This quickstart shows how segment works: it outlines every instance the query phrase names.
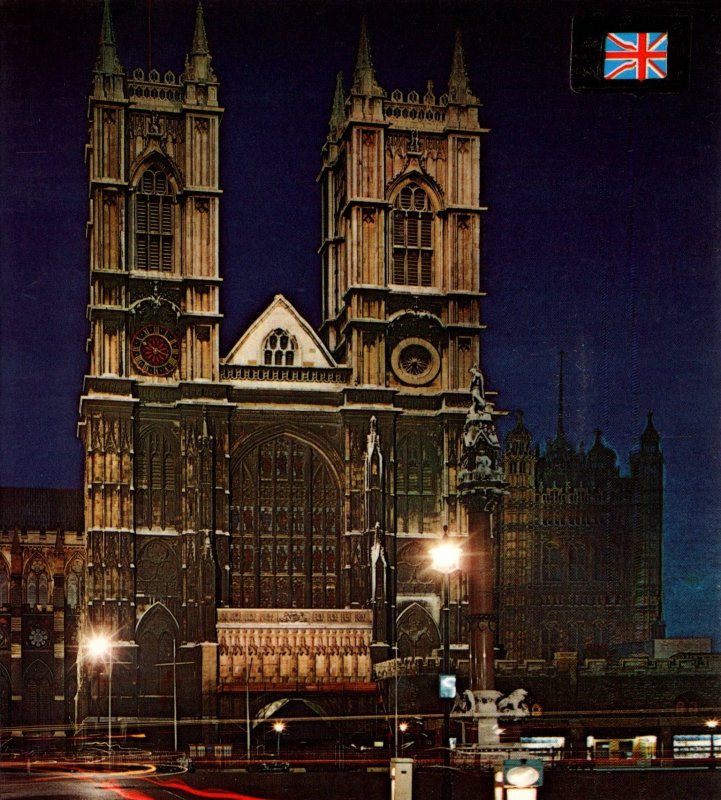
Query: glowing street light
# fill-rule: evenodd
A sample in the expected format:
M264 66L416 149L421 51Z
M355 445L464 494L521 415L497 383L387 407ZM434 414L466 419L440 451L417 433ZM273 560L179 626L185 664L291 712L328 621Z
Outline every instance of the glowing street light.
M398 728L401 734L401 750L403 750L405 741L405 735L409 727L408 723L404 721L399 724Z
M433 569L439 572L444 576L443 585L442 610L442 630L443 648L442 671L445 676L450 672L450 574L460 569L461 547L449 538L447 526L443 526L443 536L440 542L430 550ZM449 800L451 795L450 774L450 698L444 698L443 705L444 766L442 792L443 800Z
M286 727L285 723L279 720L273 724L273 729L277 735L277 755L280 756L280 740L281 734L285 731Z
M102 660L107 656L108 694L108 752L110 757L111 752L112 738L112 669L113 665L112 654L114 642L107 634L96 634L86 641L86 648L89 655L94 661Z
M705 721L705 726L709 729L710 737L710 758L715 760L715 740L714 742L715 731L719 724L719 720L715 719Z

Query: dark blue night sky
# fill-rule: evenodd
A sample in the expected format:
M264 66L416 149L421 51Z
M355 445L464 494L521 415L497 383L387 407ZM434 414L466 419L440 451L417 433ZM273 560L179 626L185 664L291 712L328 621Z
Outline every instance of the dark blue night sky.
M666 461L665 527L665 613L670 635L714 635L721 643L721 456L721 344L719 267L721 242L721 26L710 2L633 3L492 0L485 2L238 2L205 0L206 25L224 107L221 173L223 190L221 245L225 353L276 292L282 292L314 323L319 323L319 197L316 181L337 70L343 70L349 87L362 15L366 12L378 80L386 90L423 91L431 79L440 95L447 83L455 27L462 26L471 85L483 104L481 119L486 128L483 194L487 206L483 252L486 323L484 369L503 409L524 408L528 427L541 444L556 431L558 350L566 351L565 429L571 441L591 443L598 427L623 466L652 409ZM85 101L96 54L102 4L95 0L0 0L0 189L0 359L0 483L8 486L80 487L82 454L74 429L86 360L87 245L83 234L87 214ZM570 89L569 67L573 16L627 9L690 16L692 23L690 85L677 95L578 94ZM195 0L152 0L152 66L180 72L192 39ZM119 55L127 70L148 65L147 0L113 3Z

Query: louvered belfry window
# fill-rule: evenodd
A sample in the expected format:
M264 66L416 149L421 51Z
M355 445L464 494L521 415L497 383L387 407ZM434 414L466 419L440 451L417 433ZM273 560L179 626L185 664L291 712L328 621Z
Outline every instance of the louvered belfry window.
M431 286L433 274L433 213L429 198L425 191L416 183L410 183L402 189L396 198L392 215L392 280L393 284L424 286Z
M167 177L163 171L150 169L144 173L139 185L136 200L136 268L141 270L172 271L173 265L173 194Z

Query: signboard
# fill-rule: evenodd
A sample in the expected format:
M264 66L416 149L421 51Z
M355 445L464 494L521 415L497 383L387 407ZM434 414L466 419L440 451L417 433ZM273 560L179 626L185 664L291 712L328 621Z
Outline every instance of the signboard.
M456 674L441 674L439 677L439 697L443 699L453 699L456 695Z

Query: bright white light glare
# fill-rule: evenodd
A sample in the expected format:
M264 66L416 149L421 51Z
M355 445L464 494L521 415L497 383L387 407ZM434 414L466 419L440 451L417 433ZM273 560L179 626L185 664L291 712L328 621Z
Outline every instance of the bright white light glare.
M441 573L448 574L457 570L460 568L460 556L461 550L459 546L453 542L444 538L441 543L430 549L433 568Z
M399 725L399 730L403 733L405 733L408 729L408 723L402 721Z
M706 727L713 729L719 726L719 721L716 719L710 719L712 720L707 720L705 723Z
M282 733L285 729L285 725L282 721L278 721L273 724L273 728L276 733Z
M506 782L513 787L524 788L531 787L540 777L539 771L530 765L514 766L506 772Z
M101 634L91 637L86 644L89 655L93 658L100 658L108 655L112 648L112 640L106 635Z

